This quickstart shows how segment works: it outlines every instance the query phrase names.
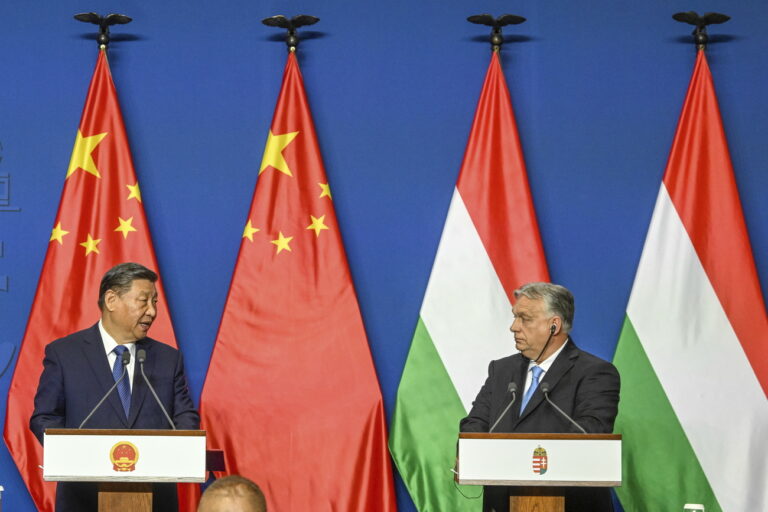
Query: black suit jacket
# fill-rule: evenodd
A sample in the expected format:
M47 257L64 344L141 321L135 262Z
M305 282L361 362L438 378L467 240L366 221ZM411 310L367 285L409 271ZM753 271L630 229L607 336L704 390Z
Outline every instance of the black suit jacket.
M77 428L83 420L114 383L111 369L97 325L55 341L46 346L42 372L34 402L34 411L30 421L30 428L42 444L45 428ZM174 348L149 338L137 341L136 349L146 349L145 373L178 429L199 429L199 417L189 393L180 352ZM116 389L88 421L83 428L150 429L170 429L167 420L142 378L138 364L135 364L131 398L130 416L126 417ZM96 510L96 483L59 483L57 487L56 511L83 511ZM177 509L175 485L155 485L154 510L173 510Z
M517 383L518 394L516 402L495 428L494 432L540 433L576 433L581 432L545 401L541 388L541 383L548 382L550 389L549 398L589 433L611 433L618 410L620 382L618 371L612 364L577 348L570 339L544 376L523 412L520 408L529 361L520 354L493 361L489 365L488 378L477 396L467 417L460 421L460 432L487 432L509 402L511 394L507 392L510 381ZM566 512L613 510L608 489L571 489L566 490ZM485 487L484 510L508 511L508 494L516 492L515 488L497 487Z

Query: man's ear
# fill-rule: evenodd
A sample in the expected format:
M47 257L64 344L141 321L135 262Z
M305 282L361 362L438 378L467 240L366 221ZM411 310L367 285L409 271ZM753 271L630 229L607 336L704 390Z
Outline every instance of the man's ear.
M111 289L105 292L104 299L104 304L105 310L112 312L116 306L116 302L119 298L117 292Z

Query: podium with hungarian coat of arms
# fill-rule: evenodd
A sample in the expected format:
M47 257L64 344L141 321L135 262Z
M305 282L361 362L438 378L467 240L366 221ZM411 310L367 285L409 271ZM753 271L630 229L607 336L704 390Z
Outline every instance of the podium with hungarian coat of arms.
M502 433L459 433L456 481L460 484L514 486L520 487L520 496L510 496L510 512L563 512L565 503L563 487L620 487L622 478L621 436L612 434L524 434Z
M126 510L139 512L152 510L152 483L167 482L180 482L201 483L205 481L206 465L206 432L201 430L130 430L108 429L47 429L45 433L43 463L43 477L45 481L78 482L99 482L99 512Z

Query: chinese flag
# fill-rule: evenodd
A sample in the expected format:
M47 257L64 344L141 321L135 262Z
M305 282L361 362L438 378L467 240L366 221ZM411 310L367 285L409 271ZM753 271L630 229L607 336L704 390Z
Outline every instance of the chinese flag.
M53 511L55 484L42 481L42 447L27 426L33 410L33 401L42 367L44 346L53 340L93 325L101 317L97 302L100 280L105 272L118 263L130 261L158 270L123 122L105 51L100 50L78 130L47 252L9 392L4 435L5 441L38 509L42 511ZM150 336L176 346L168 309L163 300L162 284L158 282L159 301L157 317Z
M251 206L201 400L201 412L211 448L224 449L227 472L249 477L263 488L271 511L396 511L382 399L348 266L297 60L291 52L288 59Z

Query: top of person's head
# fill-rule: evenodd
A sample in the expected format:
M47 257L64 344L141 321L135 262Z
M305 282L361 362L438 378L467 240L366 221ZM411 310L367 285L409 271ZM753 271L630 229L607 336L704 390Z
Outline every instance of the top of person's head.
M101 281L99 292L98 304L100 309L104 311L104 298L107 291L111 290L115 291L118 295L122 295L131 289L133 281L138 280L147 280L153 283L157 281L158 277L156 273L140 264L128 262L119 264L115 266L106 272Z
M562 330L566 333L571 332L575 310L574 298L572 293L566 288L557 284L542 282L527 283L514 291L515 298L526 297L532 300L543 300L549 314L560 317L562 321Z
M267 512L267 507L264 495L258 486L249 479L236 475L231 475L217 480L210 485L203 494L198 506L197 512Z

